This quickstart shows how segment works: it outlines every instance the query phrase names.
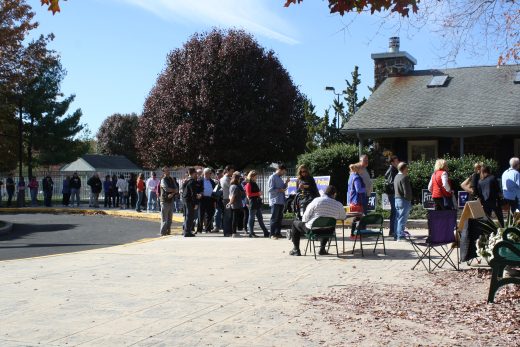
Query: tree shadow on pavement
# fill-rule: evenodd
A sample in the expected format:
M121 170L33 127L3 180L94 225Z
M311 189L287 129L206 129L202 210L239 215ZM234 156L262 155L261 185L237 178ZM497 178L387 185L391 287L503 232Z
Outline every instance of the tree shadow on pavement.
M71 230L77 227L77 224L26 224L14 223L12 231L9 233L0 235L0 241L9 241L18 239L30 234L36 233L49 232L63 231L67 230Z

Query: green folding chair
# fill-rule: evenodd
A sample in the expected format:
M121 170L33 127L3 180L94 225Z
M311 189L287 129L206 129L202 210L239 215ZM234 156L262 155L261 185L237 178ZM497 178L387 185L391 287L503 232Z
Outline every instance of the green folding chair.
M353 255L354 253L358 237L359 240L362 256L364 256L363 245L363 240L370 237L377 237L373 251L374 254L381 237L385 256L386 254L386 250L383 232L383 222L384 220L382 214L369 214L361 218L356 229L355 229L353 234L355 238L352 253ZM369 225L373 227L373 229L368 229Z
M329 239L328 249L329 249L333 238L335 242L334 247L336 247L336 253L339 258L339 253L337 240L336 233L336 219L329 217L318 217L313 223L310 231L306 233L307 240L308 239L304 255L308 254L307 253L307 249L312 247L314 254L316 260L316 250L315 241L320 241L326 238Z

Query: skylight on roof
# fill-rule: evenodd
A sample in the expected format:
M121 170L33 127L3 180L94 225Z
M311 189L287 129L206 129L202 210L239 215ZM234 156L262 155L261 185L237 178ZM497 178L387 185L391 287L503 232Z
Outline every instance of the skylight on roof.
M514 81L515 84L520 84L520 71L517 71L516 74Z
M440 76L433 76L432 80L430 82L427 86L428 88L439 87L444 87L449 77L448 75L442 75Z

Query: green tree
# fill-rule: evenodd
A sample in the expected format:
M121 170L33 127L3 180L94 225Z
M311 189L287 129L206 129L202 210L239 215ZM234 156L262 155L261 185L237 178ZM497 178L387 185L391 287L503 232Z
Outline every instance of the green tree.
M346 102L347 106L347 111L341 114L345 117L343 119L342 128L360 107L366 102L366 98L364 98L358 102L358 87L361 83L360 75L358 66L354 66L354 70L351 74L352 78L352 81L346 80L347 86L345 91L346 95L344 98Z

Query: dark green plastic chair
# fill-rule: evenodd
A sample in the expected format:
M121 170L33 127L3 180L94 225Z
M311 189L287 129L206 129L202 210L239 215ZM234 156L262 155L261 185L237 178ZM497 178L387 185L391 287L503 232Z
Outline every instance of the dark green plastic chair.
M356 229L355 229L353 234L355 238L352 253L353 255L354 253L358 237L359 240L362 256L364 256L363 245L363 239L370 237L377 237L373 251L374 254L381 237L385 256L386 254L386 250L383 232L383 216L380 214L369 214L361 218ZM373 227L373 229L368 229L369 225Z
M503 240L496 244L493 249L493 258L490 262L490 266L492 269L492 273L488 297L488 303L494 302L496 292L500 287L511 283L520 284L520 277L503 277L503 273L506 266L511 266L513 267L520 266L520 242L514 242L510 237L513 233L517 238L520 237L520 229L513 227L505 229L503 235Z
M329 239L329 249L333 238L335 242L334 247L336 247L336 253L339 258L339 253L337 240L336 233L336 219L329 217L318 217L313 223L310 231L306 233L307 240L308 239L304 255L308 254L307 253L307 249L311 247L313 249L315 260L316 258L316 250L315 241L320 241L325 238Z

